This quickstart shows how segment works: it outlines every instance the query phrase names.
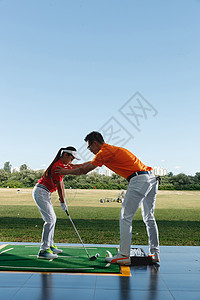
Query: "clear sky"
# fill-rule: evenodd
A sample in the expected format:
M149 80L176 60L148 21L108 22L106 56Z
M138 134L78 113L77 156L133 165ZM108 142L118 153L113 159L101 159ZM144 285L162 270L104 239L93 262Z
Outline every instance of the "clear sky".
M182 173L193 175L200 170L199 154L200 150L200 26L200 0L170 0L166 1L132 0L121 1L117 0L70 0L0 0L0 134L1 138L0 157L0 169L7 160L15 167L25 163L32 169L45 168L51 161L60 147L72 145L82 152L85 135L91 131L101 129L107 142L125 147L133 152L147 165L164 167L175 174ZM82 155L83 160L88 159L87 155Z

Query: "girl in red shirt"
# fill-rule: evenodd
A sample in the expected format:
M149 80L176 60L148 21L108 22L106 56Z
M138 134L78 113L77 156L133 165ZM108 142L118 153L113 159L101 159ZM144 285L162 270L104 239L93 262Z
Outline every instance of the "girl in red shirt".
M59 166L66 169L71 169L76 167L70 163L75 159L80 159L75 148L71 146L65 148L61 148L58 152L55 158L45 172L41 179L37 183L33 190L33 197L40 211L42 217L45 222L43 228L41 245L40 250L38 254L38 258L45 259L54 259L58 257L58 254L64 252L60 249L58 249L54 243L54 233L56 221L56 217L51 201L51 193L57 190L60 202L61 207L65 212L67 209L67 203L66 205L64 186L63 179L63 175L57 174L55 172L56 167Z

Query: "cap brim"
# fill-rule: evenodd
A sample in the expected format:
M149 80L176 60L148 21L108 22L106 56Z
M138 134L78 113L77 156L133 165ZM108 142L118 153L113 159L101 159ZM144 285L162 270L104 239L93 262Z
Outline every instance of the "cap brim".
M75 159L80 160L82 159L78 156L77 152L73 151L72 154Z
M70 154L76 159L78 160L82 159L78 156L77 151L70 150L66 149L68 150L64 150L62 151Z
M75 159L80 160L82 159L77 156L77 155L73 155Z

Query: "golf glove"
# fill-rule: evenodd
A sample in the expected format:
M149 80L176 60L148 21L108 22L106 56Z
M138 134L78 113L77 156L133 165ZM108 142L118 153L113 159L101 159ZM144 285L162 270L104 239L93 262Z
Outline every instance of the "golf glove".
M65 199L64 202L60 202L61 208L64 212L65 211L68 209Z

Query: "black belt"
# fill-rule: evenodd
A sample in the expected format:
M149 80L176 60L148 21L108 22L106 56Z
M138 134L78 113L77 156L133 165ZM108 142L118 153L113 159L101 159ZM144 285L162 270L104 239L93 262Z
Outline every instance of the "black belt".
M48 192L50 192L48 188L44 185L40 184L36 184L36 186L45 190Z
M150 171L140 171L136 172L130 175L125 179L129 182L131 178L139 175L146 174L152 174L152 172Z

